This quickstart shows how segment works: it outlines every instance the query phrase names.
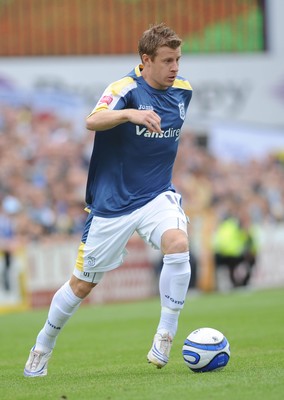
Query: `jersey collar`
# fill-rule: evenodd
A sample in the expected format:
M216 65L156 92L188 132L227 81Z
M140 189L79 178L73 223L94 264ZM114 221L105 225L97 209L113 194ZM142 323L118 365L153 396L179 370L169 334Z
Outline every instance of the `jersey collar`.
M144 68L143 64L140 64L136 66L135 69L135 73L137 77L143 76L141 74L141 72Z

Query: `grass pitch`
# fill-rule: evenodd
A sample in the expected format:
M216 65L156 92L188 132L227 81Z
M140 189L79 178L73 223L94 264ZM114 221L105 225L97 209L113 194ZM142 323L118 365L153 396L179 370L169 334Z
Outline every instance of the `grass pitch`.
M258 399L279 400L283 398L284 388L284 347L283 342L284 320L284 289L257 291L239 291L223 294L218 293L195 296L189 296L184 309L180 317L179 330L174 342L169 363L165 368L159 370L146 363L146 357L158 322L160 307L158 299L136 303L81 307L68 323L60 335L49 365L48 376L41 378L24 378L22 374L24 365L37 333L45 321L47 310L34 311L0 316L1 346L0 375L0 400L36 399L49 400L96 400L183 400L188 399L215 400L245 400ZM181 351L184 339L192 330L204 326L212 327L221 331L225 334L231 345L231 358L227 366L219 372L195 373L189 370L183 361Z

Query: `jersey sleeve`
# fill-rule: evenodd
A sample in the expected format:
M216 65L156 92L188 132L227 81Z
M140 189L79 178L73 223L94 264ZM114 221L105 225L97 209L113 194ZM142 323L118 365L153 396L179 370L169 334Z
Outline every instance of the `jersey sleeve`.
M110 84L105 90L96 105L92 111L89 116L97 112L104 110L118 110L122 109L127 108L128 100L130 94L133 89L137 87L136 81L128 76Z
M188 80L185 79L181 77L177 77L174 83L173 87L179 89L187 90L192 92L192 88Z

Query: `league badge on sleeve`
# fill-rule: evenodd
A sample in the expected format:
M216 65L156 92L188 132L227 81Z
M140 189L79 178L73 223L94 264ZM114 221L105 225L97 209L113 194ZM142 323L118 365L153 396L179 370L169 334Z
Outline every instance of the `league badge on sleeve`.
M110 95L103 95L99 101L98 104L102 104L105 103L107 105L111 105L109 104L113 101L113 97L110 93Z

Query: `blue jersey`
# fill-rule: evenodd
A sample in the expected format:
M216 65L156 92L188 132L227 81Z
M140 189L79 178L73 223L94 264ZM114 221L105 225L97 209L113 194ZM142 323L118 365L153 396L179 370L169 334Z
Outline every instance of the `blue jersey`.
M94 145L91 158L87 183L86 202L97 216L109 218L127 214L143 206L161 193L168 190L175 191L172 182L172 170L177 151L181 130L192 94L192 90L189 82L181 77L177 77L172 87L165 90L157 90L148 85L141 74L141 66L137 66L133 71L120 80L109 85L98 102L91 114L105 109L118 110L124 109L153 110L160 116L162 133L150 133L146 127L127 122L105 131L96 131Z

